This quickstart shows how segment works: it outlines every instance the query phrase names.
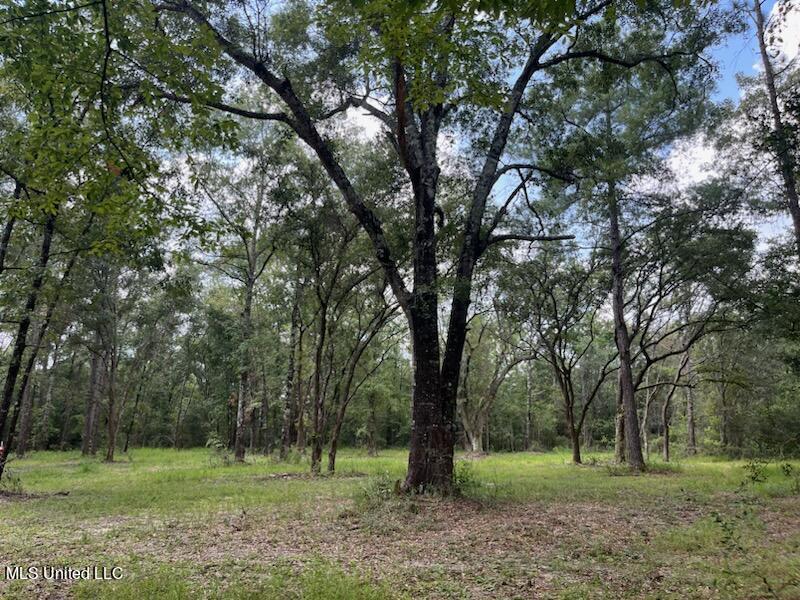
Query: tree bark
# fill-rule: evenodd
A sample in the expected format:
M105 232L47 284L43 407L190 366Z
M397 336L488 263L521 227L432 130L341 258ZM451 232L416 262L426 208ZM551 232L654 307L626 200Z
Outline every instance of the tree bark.
M696 428L694 410L694 398L693 389L690 385L685 388L686 400L687 437L687 453L690 455L696 455L697 449Z
M797 166L787 134L779 104L775 81L774 70L767 46L764 16L762 10L761 0L754 0L753 4L756 26L756 31L764 73L764 78L773 125L772 145L780 168L786 202L792 219L797 249L800 255L800 201L798 194L796 175Z
M533 384L532 363L530 363L526 372L526 412L525 435L524 445L526 451L530 451L532 446L533 439L532 435L533 417L532 413L533 401Z
M38 387L34 381L29 381L24 390L21 404L19 408L20 418L19 429L19 433L15 448L16 454L19 458L24 457L27 452L32 428L32 419L34 407L38 390ZM10 441L8 446L10 451Z
M623 245L619 222L619 206L614 182L609 182L608 198L610 221L610 238L612 249L612 302L614 322L614 335L619 357L619 384L624 420L626 458L630 466L635 470L642 470L645 466L639 433L639 420L636 408L629 335L624 313L624 290Z
M327 330L327 314L328 308L327 303L321 301L318 317L318 327L315 346L313 382L311 451L311 472L318 475L321 469L322 442L324 423L324 397L322 386L323 355L325 346Z
M572 404L571 404L566 407L566 417L568 432L569 430L572 449L572 459L574 464L582 464L580 444L580 432L576 426L574 412Z
M305 335L305 330L301 328L299 334L297 350L296 364L295 397L297 417L296 424L296 448L301 454L305 453L306 441L304 418L305 412L305 395L303 383L303 343Z
M234 454L236 462L244 462L245 456L245 436L249 410L251 371L251 361L249 344L252 336L252 308L253 290L255 282L252 276L248 276L244 291L245 295L241 321L242 327L242 354L241 358L238 396L235 427Z
M56 214L50 214L45 221L41 246L36 270L14 341L14 345L7 370L2 397L0 401L0 437L6 439L3 433L6 429L8 417L27 342L28 333L33 313L36 307L50 257L51 246L55 228ZM0 477L2 474L2 465L0 465Z
M368 409L367 432L367 447L368 455L372 457L377 456L377 428L376 405L376 395L373 389L368 395Z
M0 274L5 270L5 261L7 254L7 252L15 223L15 217L9 217L3 229L3 233L0 239ZM19 198L18 185L14 195L15 199Z
M289 352L288 356L286 377L284 387L280 457L281 461L285 459L291 445L291 437L293 418L293 409L295 405L295 355L297 351L298 337L300 325L300 281L298 276L295 281L295 287L293 297L291 316Z
M645 457L649 460L650 456L649 433L649 423L648 425L651 404L655 393L651 388L645 391L645 401L641 424L640 431Z
M6 447L10 448L16 428L17 420L23 404L23 396L28 388L30 379L37 359L39 350L42 346L48 329L60 300L62 290L69 277L77 259L78 251L76 250L71 255L59 281L54 296L50 301L45 312L44 318L38 327L37 332L34 336L34 341L30 349L17 394L15 414L9 425L9 429L6 438ZM26 438L24 445L27 446L30 431L26 430L25 434ZM0 468L0 477L2 474L2 468ZM26 427L31 424L26 423Z
M674 395L683 372L689 360L689 352L686 351L682 358L669 391L664 401L662 408L663 442L662 450L663 460L668 463L670 459L670 421L671 417L670 412L671 401Z
M74 387L73 383L75 375L75 364L77 351L73 350L71 356L69 369L66 381L69 386L69 389L65 396L64 405L62 413L62 421L59 439L59 449L64 450L67 445L67 437L71 420L71 414L74 401ZM78 364L78 375L77 379L81 382L82 363Z
M86 404L83 430L81 451L83 456L91 455L94 456L97 450L95 440L95 432L97 428L96 424L98 415L99 402L103 380L101 362L102 360L99 354L93 352L90 361L90 371L89 386Z
M106 388L108 405L107 424L107 449L105 461L110 462L114 461L116 447L116 439L121 413L121 408L117 394L117 376L119 356L116 347L112 347L107 360L109 361L106 366Z
M626 462L625 447L624 411L622 403L621 389L617 389L617 398L615 418L615 463L622 464Z
M55 377L55 373L59 358L59 345L55 343L52 350L52 364L47 370L45 391L44 393L41 424L36 441L36 447L40 450L46 450L49 444L50 430L50 423L52 410L53 392ZM45 367L50 362L46 358Z
M131 412L131 417L125 433L125 441L123 449L123 453L127 453L130 445L130 441L137 417L138 409L142 393L142 389L147 368L148 365L145 365L142 378L140 378L135 396L133 408Z

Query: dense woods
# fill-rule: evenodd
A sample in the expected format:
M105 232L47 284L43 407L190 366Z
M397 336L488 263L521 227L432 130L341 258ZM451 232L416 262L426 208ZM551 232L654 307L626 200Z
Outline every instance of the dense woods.
M0 184L2 188L0 262L3 392L0 401L0 435L8 458L37 450L74 449L112 461L134 447L210 447L239 462L258 454L308 457L311 472L334 471L340 447L410 448L405 490L450 489L456 448L475 453L566 448L578 464L585 449L614 449L617 460L641 471L655 455L796 456L800 451L798 299L800 81L795 58L777 50L793 3L616 2L305 2L150 1L66 3L27 0L4 3L0 14ZM740 102L719 101L713 50L744 30L757 37L761 60L755 76L742 78ZM707 149L715 158L699 176L700 156Z

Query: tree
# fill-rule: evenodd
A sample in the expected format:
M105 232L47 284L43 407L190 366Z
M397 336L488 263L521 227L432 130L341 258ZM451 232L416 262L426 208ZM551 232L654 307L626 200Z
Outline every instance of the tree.
M767 111L771 121L771 130L766 136L766 145L773 154L782 183L784 200L793 223L795 240L798 254L800 254L800 202L797 178L797 135L799 123L786 114L791 115L792 107L796 102L797 77L792 80L792 71L787 64L781 69L786 80L779 91L779 78L776 74L774 60L769 51L770 39L774 39L776 23L771 24L772 32L768 31L765 21L761 0L753 0L752 14L754 18L756 38L758 42L763 72L763 82L766 92L768 103ZM785 18L792 5L788 2L780 0L776 5L777 21ZM790 104L789 110L785 109L785 104Z
M276 250L276 232L274 224L278 219L288 168L286 157L294 155L286 145L275 139L271 131L252 128L240 155L216 156L205 160L196 167L194 180L203 200L210 203L216 213L219 242L210 260L197 259L241 285L241 333L239 379L234 446L235 460L242 462L245 456L245 436L254 408L252 393L255 375L252 352L252 339L254 335L253 302L257 282L264 273Z
M562 399L566 426L572 447L573 463L581 464L580 438L588 412L607 377L617 369L613 364L617 359L617 353L608 351L603 341L603 323L597 321L607 298L607 284L596 256L589 257L584 265L575 252L544 249L504 274L507 289L504 304L516 317L519 323L521 343L552 368ZM603 356L601 368L590 373L588 354L597 351ZM585 371L588 384L584 386L583 397L577 397L576 380L580 371Z
M478 17L473 6L431 5L392 5L388 12L383 1L356 5L334 2L319 6L293 4L265 21L247 21L249 6L230 11L185 1L141 5L139 31L129 32L130 23L113 22L114 36L125 40L126 52L114 57L117 69L124 65L138 74L142 96L283 123L308 145L371 240L373 250L408 321L414 358L413 433L405 488L451 487L455 407L473 280L481 255L492 245L517 240L553 239L527 232L503 231L505 208L490 223L485 222L496 185L509 170L503 163L511 130L525 104L525 92L534 77L564 63L611 62L631 69L654 60L662 64L697 49L693 44L698 30L710 24L711 16L683 38L663 30L656 52L639 53L633 45L608 52L603 40L584 33L600 28L609 3L583 4L561 24L535 22L513 11L494 23ZM341 151L323 124L355 105L380 122L412 197L413 235L405 237L412 256L412 273L406 278L402 261L406 253L392 229L408 222L377 208L353 182L341 160ZM436 143L447 132L458 130L471 139L469 197L463 218L455 214L444 221L456 222L456 246L447 337L440 347L438 316L441 289L437 270L445 258L437 252L436 216L441 164ZM199 60L198 46L207 45L220 52L222 69L235 69L253 79L275 99L265 111L243 108L222 98L221 87L209 65ZM616 12L631 31L643 23L661 22L660 13L673 10L683 24L691 10L664 6L650 12L626 5ZM182 43L187 59L177 64L139 54L132 61L125 55L135 53L134 35L146 35L162 60ZM321 36L281 37L283 23L306 23L313 13L318 14ZM334 90L339 103L326 103L320 90ZM565 31L577 32L572 45L559 46ZM196 27L187 40L187 22ZM555 13L571 12L564 3ZM526 171L537 171L537 164L527 164ZM301 25L290 31L312 30ZM151 27L157 17L161 28ZM360 44L351 44L355 33Z
M619 396L627 458L633 469L644 468L636 403L631 328L626 315L626 289L631 275L627 257L632 237L648 227L648 219L637 223L659 178L667 178L663 165L663 151L673 140L696 130L708 108L704 92L714 83L707 63L697 56L703 49L718 40L732 25L726 18L712 12L683 31L680 47L671 54L664 45L662 24L647 20L640 29L623 31L610 22L593 30L591 43L608 48L611 53L624 51L664 57L633 70L606 60L580 69L566 62L553 72L554 81L546 83L560 92L545 102L541 100L539 113L530 115L532 132L528 136L527 151L543 155L543 164L554 171L556 165L581 185L563 191L575 200L582 201L591 225L604 228L611 275L611 305L619 365ZM538 98L549 98L544 84L530 90ZM603 215L603 224L596 219Z
M500 323L501 316L486 314L473 317L466 343L463 373L458 402L458 411L464 430L468 447L474 453L483 453L485 449L483 434L488 424L489 418L502 384L515 367L522 363L533 359L533 355L517 349L510 338L513 334L509 327L505 327Z

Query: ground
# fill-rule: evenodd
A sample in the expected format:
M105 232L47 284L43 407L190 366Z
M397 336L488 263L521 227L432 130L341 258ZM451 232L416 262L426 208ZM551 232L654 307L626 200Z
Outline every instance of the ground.
M110 465L73 453L41 452L11 463L13 489L0 493L0 598L310 598L314 599L445 598L800 598L800 463L773 462L766 464L696 458L666 465L656 463L650 473L635 476L608 464L609 455L588 455L585 467L571 465L567 453L522 453L460 458L456 474L463 495L453 498L396 496L393 483L403 475L407 455L401 450L385 450L376 458L354 449L340 452L337 476L310 478L303 459L283 463L264 457L249 459L246 465L228 464L226 457L205 449L180 451L140 449ZM123 575L120 581L6 581L7 566L119 566Z

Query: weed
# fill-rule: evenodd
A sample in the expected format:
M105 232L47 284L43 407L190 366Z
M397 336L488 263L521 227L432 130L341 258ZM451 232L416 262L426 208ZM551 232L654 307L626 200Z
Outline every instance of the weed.
M233 461L232 455L226 443L213 432L209 437L206 443L206 447L210 449L209 461L212 466L219 466L217 465L227 466L231 465Z
M469 495L475 492L479 486L479 482L473 469L471 461L456 461L454 466L453 487L454 495L461 496Z
M741 486L743 487L748 484L753 485L766 481L767 477L767 468L769 464L769 461L758 458L751 458L743 467L746 474Z

